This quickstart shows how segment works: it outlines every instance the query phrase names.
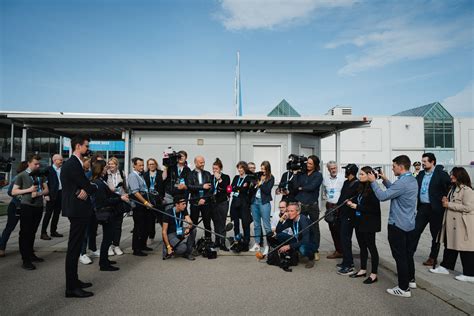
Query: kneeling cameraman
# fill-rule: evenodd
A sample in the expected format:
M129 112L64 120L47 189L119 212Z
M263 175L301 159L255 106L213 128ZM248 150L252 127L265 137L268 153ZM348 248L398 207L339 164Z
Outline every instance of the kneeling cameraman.
M174 207L168 210L166 215L163 216L162 236L165 249L163 249L163 258L171 257L173 255L180 255L189 260L196 260L192 254L191 255L196 236L196 230L193 228L191 219L186 209L187 205L186 199L177 195L174 199ZM185 228L183 225L184 221L190 224Z
M282 246L277 252L282 253L292 250L295 250L299 252L301 257L306 258L301 262L306 262L305 268L314 268L314 253L316 249L316 245L314 241L313 230L311 229L305 229L311 224L311 220L306 216L300 214L301 210L299 203L290 202L287 208L288 214L288 220L280 221L276 229L276 235L291 227L294 236L287 245Z

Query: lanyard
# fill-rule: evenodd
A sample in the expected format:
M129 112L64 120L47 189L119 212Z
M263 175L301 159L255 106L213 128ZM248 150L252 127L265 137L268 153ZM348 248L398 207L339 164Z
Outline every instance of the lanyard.
M181 174L184 169L184 166L183 169L180 169L178 165L177 168L177 174L179 178Z
M156 174L155 176L151 176L151 173L150 175L150 189L153 188L154 190L155 186L155 182Z
M244 178L239 178L239 180L237 182L237 187L241 187L241 186L246 178L246 176L242 177Z
M179 220L176 218L178 217L176 213L176 211L173 207L173 211L175 219L176 228L177 230L179 226L180 227L179 223L181 223L182 226L182 214L180 211L179 216Z
M357 198L357 205L361 205L360 204L362 200L362 194L359 194Z
M42 186L41 179L40 177L36 177L38 182L38 185L37 192L41 192L42 190ZM35 181L34 177L30 176L30 177L33 182L34 185Z
M413 175L409 172L406 173L401 175L400 174L399 179L400 179L404 177L409 177Z
M298 239L299 227L299 220L295 223L294 221L293 225L294 237L295 235L296 239Z
M285 187L288 191L289 183L292 179L294 175L295 174L291 174L291 178L290 176L290 172L288 170L287 173L287 179Z
M215 177L214 179L214 194L216 194L217 193L218 181Z

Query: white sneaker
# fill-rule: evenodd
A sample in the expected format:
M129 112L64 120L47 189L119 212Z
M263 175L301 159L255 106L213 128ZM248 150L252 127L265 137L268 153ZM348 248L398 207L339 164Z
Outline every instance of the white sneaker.
M95 257L99 258L100 256L100 250L96 250L95 252L91 252L91 257Z
M257 252L260 251L260 245L256 243L255 243L251 249L249 249L249 251L253 252Z
M474 283L474 277L472 276L466 276L462 274L455 277L455 279L459 281L467 282L471 282Z
M114 255L120 256L124 254L120 247L119 246L115 246L113 250L113 252L116 254Z
M269 251L269 247L267 246L264 247L263 255L266 256L267 255Z
M412 289L416 289L417 287L416 281L414 280L413 280L409 282L409 288Z
M79 256L79 262L82 264L87 265L92 263L92 261L86 254Z
M154 243L154 239L153 238L149 238L147 241L147 246L149 246Z
M441 266L436 267L438 268L432 269L432 268L428 270L432 273L439 274L443 274L448 275L449 273L449 271L445 268Z
M116 246L111 245L108 250L108 256L113 256L115 255L114 248Z
M388 293L395 296L403 297L407 298L411 297L411 292L409 289L406 291L405 291L401 289L397 286L391 289L388 289L386 290L387 292Z

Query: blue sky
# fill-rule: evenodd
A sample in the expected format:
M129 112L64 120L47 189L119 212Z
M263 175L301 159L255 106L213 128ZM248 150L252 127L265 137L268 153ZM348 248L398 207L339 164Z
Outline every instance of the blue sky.
M236 50L241 51L241 77L244 114L267 114L283 97L303 115L319 115L336 105L352 106L356 115L386 115L436 101L442 102L453 115L469 115L473 114L473 39L474 1L431 1L275 0L167 1L81 0L59 1L44 0L14 1L0 0L0 42L1 46L0 75L0 109L6 110L123 113L145 113L163 115L207 114L212 113L233 114L234 85Z

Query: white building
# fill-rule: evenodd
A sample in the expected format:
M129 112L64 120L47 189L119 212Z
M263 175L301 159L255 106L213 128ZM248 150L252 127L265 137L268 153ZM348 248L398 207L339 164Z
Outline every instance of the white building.
M474 118L467 117L463 118L454 118L445 110L441 104L436 102L417 108L405 111L392 116L376 116L371 118L371 124L340 132L340 162L373 165L388 165L396 155L407 154L412 161L420 161L423 153L432 151L436 156L439 163L449 166L456 165L469 165L474 162ZM336 140L336 135L332 135L321 140L321 157L323 161L336 160L335 150Z

